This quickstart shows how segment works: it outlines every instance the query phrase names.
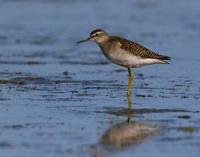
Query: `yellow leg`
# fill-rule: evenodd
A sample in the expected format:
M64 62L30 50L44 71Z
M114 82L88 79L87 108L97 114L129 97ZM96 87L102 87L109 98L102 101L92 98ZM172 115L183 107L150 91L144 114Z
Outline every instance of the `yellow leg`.
M132 100L130 95L126 97L128 97L128 109L132 109Z
M128 67L129 76L128 89L128 93L127 93L129 97L131 94L131 90L133 85L133 81L134 77L131 67Z

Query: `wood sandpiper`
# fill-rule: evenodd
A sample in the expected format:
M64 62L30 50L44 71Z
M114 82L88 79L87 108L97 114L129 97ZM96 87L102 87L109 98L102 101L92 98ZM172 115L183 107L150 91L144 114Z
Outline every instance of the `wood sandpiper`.
M129 78L128 89L127 93L129 97L131 93L132 83L134 78L132 70L132 68L137 68L145 65L156 64L168 64L167 60L170 60L170 57L156 53L137 43L118 36L111 36L103 30L101 29L96 29L91 32L89 37L87 39L77 42L78 44L90 40L95 41L99 46L105 56L112 62L121 66L128 68Z

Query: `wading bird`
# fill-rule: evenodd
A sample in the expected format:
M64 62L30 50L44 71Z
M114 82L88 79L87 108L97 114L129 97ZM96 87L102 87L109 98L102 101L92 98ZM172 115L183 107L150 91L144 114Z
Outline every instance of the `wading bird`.
M170 57L156 53L137 43L121 37L117 36L111 36L103 30L101 29L96 29L91 32L89 37L76 43L79 43L77 44L91 40L96 42L99 46L105 56L112 62L118 65L128 68L129 78L128 89L127 93L129 97L131 93L132 84L134 77L132 70L132 68L137 68L145 65L156 64L168 64L167 60L170 60Z

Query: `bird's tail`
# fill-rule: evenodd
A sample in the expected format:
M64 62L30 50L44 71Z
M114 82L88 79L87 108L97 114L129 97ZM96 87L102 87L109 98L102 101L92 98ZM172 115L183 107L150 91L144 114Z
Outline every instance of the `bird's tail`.
M158 63L163 64L168 64L170 63L165 60L159 60L160 62Z

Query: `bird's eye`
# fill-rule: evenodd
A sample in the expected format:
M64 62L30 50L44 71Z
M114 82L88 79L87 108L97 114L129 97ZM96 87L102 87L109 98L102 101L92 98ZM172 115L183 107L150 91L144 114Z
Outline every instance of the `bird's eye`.
M95 34L95 36L98 36L98 34Z

